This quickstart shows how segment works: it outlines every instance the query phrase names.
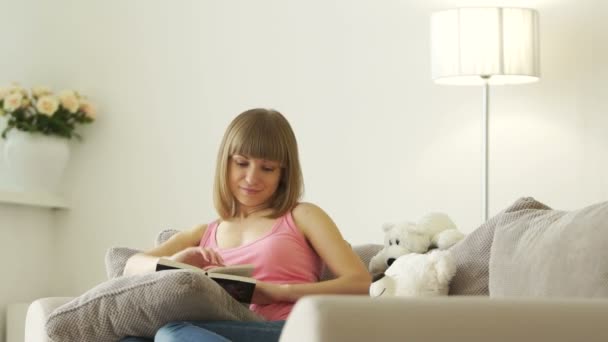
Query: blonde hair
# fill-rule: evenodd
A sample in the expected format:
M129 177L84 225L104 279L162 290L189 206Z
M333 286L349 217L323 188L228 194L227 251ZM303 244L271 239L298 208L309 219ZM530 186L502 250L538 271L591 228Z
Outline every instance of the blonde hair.
M223 220L237 216L237 203L229 188L228 179L228 168L230 157L235 154L239 154L254 158L266 159L281 162L281 174L278 187L270 201L270 207L274 209L270 217L280 217L292 209L298 203L304 191L303 178L299 160L297 142L293 131L289 123L283 115L277 111L270 109L256 108L241 113L230 123L224 135L218 152L214 185L214 205L219 215Z

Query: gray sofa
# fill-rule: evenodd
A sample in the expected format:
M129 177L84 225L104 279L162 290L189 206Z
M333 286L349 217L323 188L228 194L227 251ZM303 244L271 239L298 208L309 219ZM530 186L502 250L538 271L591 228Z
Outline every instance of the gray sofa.
M608 314L608 203L600 203L575 211L553 210L531 198L522 198L479 227L451 249L458 267L457 272L450 285L450 296L429 298L371 298L364 296L313 296L302 298L296 305L285 326L280 340L290 342L345 341L505 341L608 341L608 331L604 323ZM26 342L50 342L45 332L44 324L51 311L72 298L45 298L35 301L29 308L26 321ZM382 246L367 245L354 248L365 262Z
M486 297L385 298L375 299L351 296L312 296L299 300L286 323L280 342L381 341L436 342L455 341L480 342L523 341L551 341L555 342L590 341L608 341L608 329L604 326L608 313L608 300L570 299L493 299Z
M424 342L466 341L470 342L507 341L552 341L557 342L588 341L608 341L608 330L604 324L608 315L608 299L493 299L486 297L390 298L373 299L360 296L311 296L299 300L288 320L280 341L295 342L371 341L401 341ZM50 342L43 327L46 319L54 309L72 299L71 297L53 297L39 299L32 303L28 311L26 322L25 342Z
M608 328L604 325L608 315L608 210L608 202L600 203L574 211L554 210L532 198L521 198L475 230L450 250L457 261L457 272L450 284L450 296L430 298L373 298L342 296L318 296L303 298L295 305L280 339L288 342L311 341L469 341L608 341Z

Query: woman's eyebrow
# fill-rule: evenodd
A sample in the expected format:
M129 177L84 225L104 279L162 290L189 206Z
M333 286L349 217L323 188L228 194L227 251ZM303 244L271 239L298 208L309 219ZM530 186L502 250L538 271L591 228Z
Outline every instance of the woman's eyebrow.
M272 160L262 159L263 163L265 163L275 165L279 165L282 164L278 161Z

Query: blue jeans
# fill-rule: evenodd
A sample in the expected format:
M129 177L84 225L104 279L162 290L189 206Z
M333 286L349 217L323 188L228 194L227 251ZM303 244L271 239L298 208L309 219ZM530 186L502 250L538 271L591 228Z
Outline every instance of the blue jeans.
M121 342L213 342L239 342L243 341L250 342L271 342L278 341L285 321L246 322L238 321L178 321L169 323L158 330L154 338L130 337L121 340Z

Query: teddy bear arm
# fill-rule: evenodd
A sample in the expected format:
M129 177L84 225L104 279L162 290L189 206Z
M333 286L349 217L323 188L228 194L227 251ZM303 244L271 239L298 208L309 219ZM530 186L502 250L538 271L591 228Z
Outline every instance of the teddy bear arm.
M432 243L431 239L428 235L424 234L410 233L404 238L404 242L406 247L410 253L423 253L427 252Z
M447 249L451 247L464 238L464 234L456 229L449 229L444 231L443 231L433 237L432 241L432 245L437 247L438 249L443 250Z

